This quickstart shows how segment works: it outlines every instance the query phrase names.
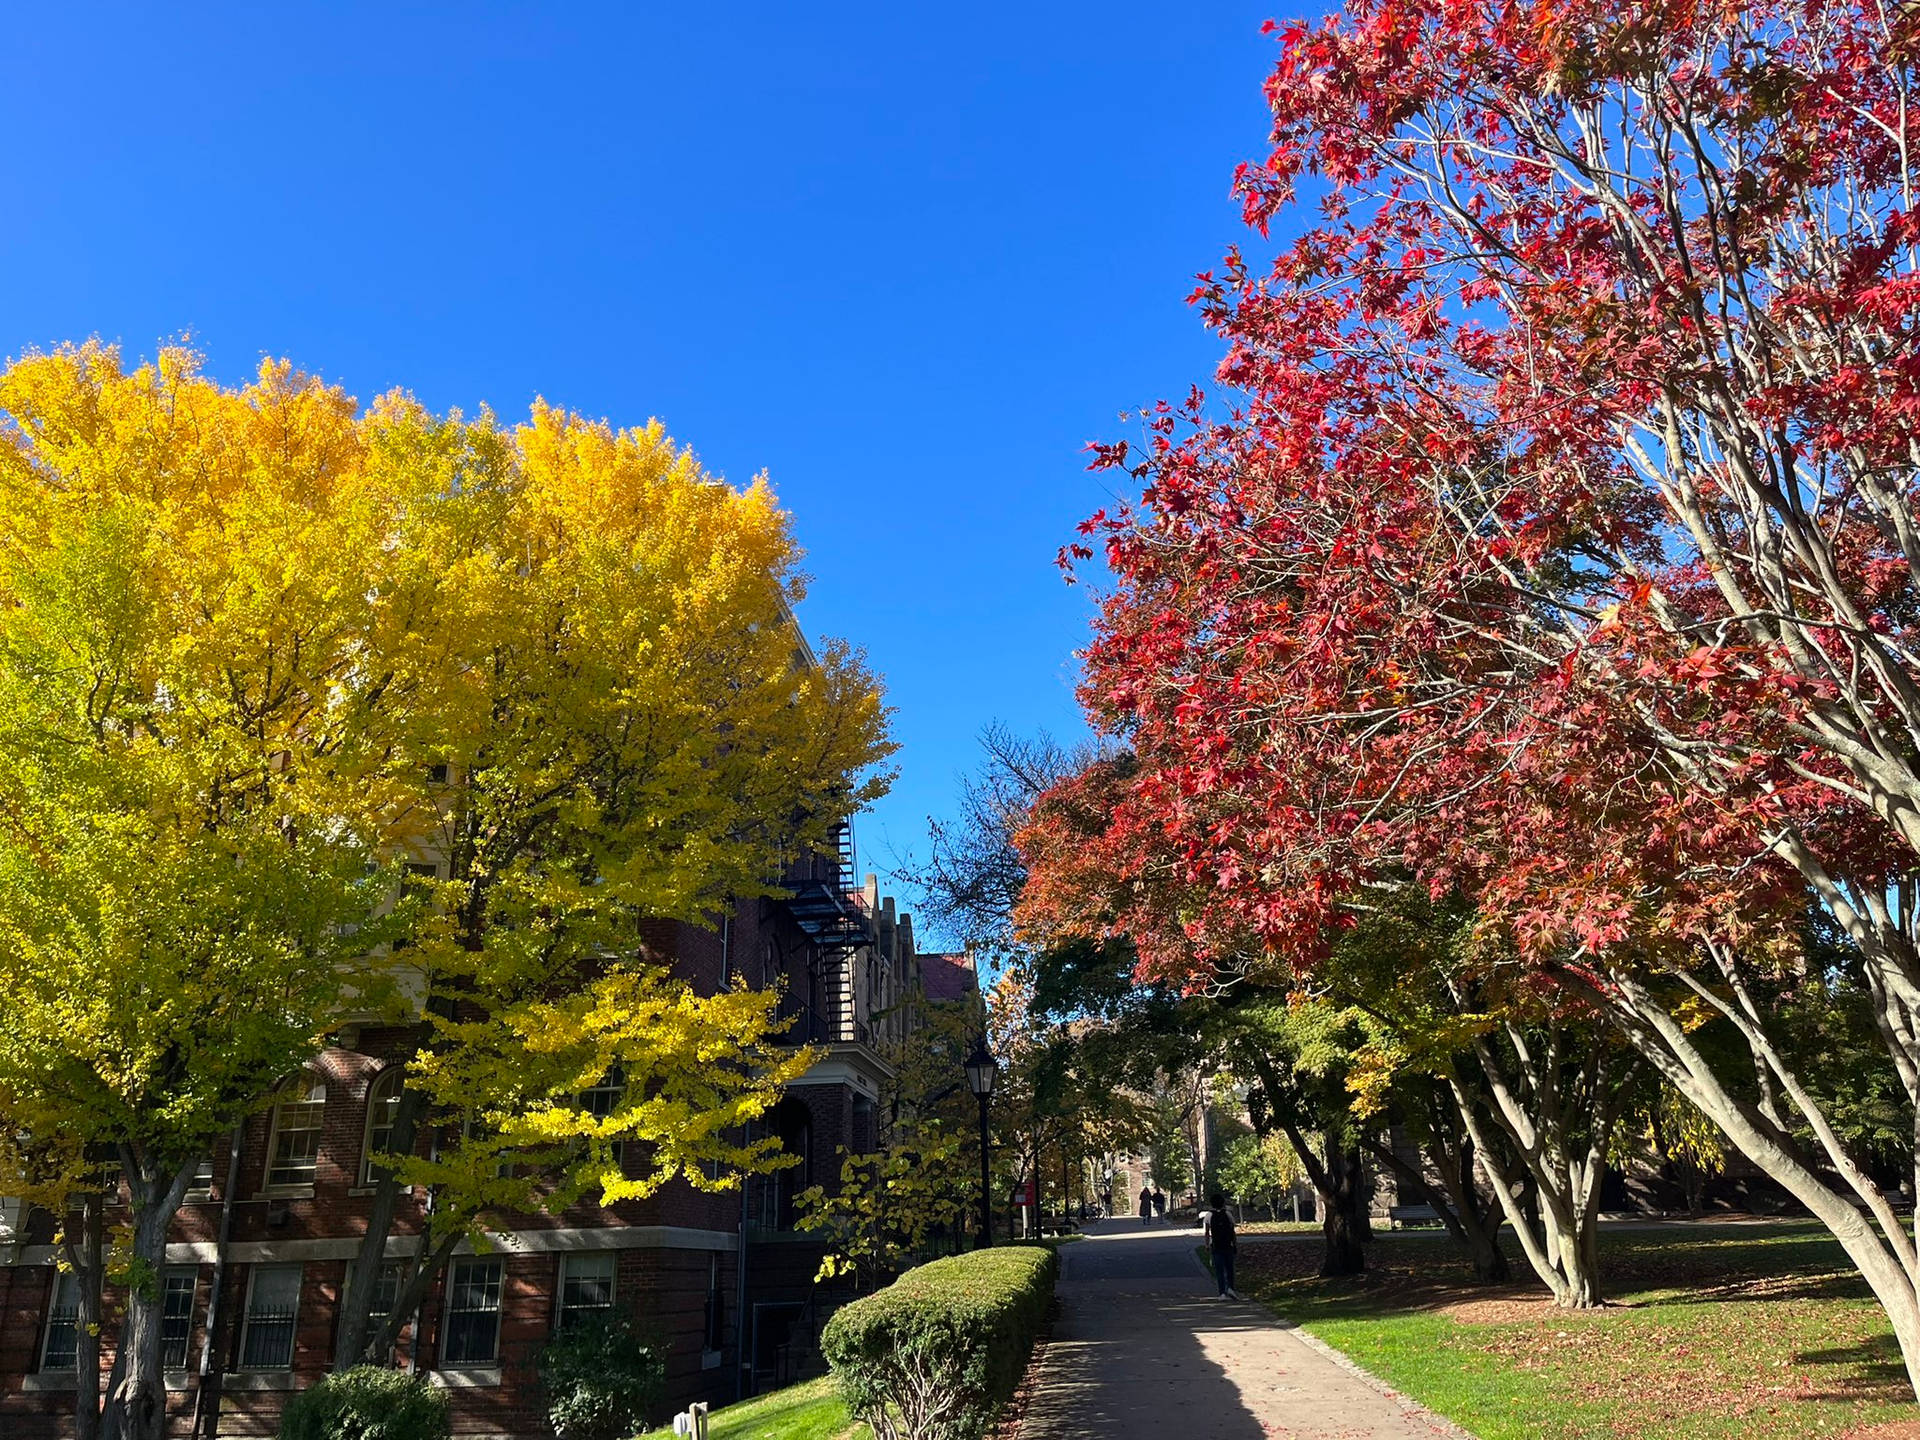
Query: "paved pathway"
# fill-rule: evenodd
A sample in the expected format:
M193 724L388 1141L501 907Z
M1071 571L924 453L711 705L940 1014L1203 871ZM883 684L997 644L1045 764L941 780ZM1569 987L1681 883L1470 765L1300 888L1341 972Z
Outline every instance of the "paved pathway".
M1119 1220L1098 1225L1087 1239L1062 1247L1061 1315L1038 1369L1019 1440L1166 1440L1360 1440L1472 1440L1450 1423L1361 1377L1256 1304L1216 1299L1211 1278L1195 1255L1196 1232Z

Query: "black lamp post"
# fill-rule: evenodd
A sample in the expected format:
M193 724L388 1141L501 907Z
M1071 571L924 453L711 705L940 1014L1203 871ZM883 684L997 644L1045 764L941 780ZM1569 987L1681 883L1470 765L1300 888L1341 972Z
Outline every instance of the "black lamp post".
M998 1064L982 1038L964 1063L968 1087L979 1101L981 1185L979 1247L984 1248L991 1246L992 1222L992 1208L989 1143L989 1104L997 1077Z

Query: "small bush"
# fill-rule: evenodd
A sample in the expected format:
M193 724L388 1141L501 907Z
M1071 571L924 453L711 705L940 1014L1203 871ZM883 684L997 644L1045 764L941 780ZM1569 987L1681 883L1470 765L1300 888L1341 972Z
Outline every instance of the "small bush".
M559 1440L620 1440L644 1428L648 1413L665 1391L665 1362L658 1348L638 1338L626 1316L616 1315L573 1323L554 1337L542 1352L538 1368L549 1420Z
M1059 1263L1050 1248L1007 1246L935 1261L910 1271L892 1286L842 1308L826 1326L821 1347L834 1370L850 1410L869 1425L880 1440L980 1440L1014 1392L1045 1320Z
M291 1398L282 1414L280 1440L448 1440L449 1424L447 1395L418 1376L373 1366L361 1366L328 1376Z

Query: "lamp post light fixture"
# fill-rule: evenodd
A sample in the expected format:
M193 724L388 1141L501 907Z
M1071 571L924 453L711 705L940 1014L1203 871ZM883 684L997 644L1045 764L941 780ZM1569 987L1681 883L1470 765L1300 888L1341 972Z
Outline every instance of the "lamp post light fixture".
M998 1063L982 1038L964 1063L968 1087L979 1101L981 1183L979 1247L986 1248L992 1244L992 1216L989 1138L989 1103L997 1080Z

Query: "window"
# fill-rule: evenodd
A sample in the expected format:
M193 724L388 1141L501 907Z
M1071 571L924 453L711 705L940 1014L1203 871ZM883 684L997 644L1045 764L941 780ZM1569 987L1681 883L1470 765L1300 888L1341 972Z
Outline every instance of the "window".
M724 1300L721 1285L721 1258L719 1252L710 1252L709 1282L705 1304L703 1331L703 1348L713 1353L723 1349L724 1335Z
M596 1085L582 1092L579 1097L581 1108L599 1120L604 1120L611 1115L618 1106L624 1094L625 1080L623 1068L616 1063Z
M196 1269L168 1270L164 1279L161 1331L162 1339L163 1369L180 1370L186 1368L192 1325L198 1275Z
M365 1134L363 1147L360 1182L364 1186L374 1185L379 1178L376 1172L376 1157L391 1149L393 1129L398 1108L403 1070L396 1064L381 1072L369 1086Z
M301 1267L295 1266L257 1266L252 1272L245 1315L240 1365L244 1369L285 1369L291 1366L302 1274Z
M368 1309L369 1330L377 1330L393 1311L410 1269L409 1261L383 1261L376 1279ZM341 1293L342 1302L353 1283L354 1267L350 1261ZM400 1333L404 1333L407 1327L403 1322ZM340 1318L344 1323L344 1303ZM392 1351L388 1357L391 1364Z
M213 1189L213 1158L209 1155L198 1162L191 1180L183 1198L184 1202L205 1202L211 1200Z
M48 1313L40 1365L41 1371L68 1371L74 1369L76 1361L78 1292L76 1278L71 1272L56 1271Z
M426 775L428 783L435 785L446 785L450 782L451 774L451 766L446 763L438 763L427 766Z
M451 1268L441 1360L443 1366L492 1364L496 1358L500 1315L502 1263L498 1260L467 1258L455 1260Z
M317 1081L300 1081L288 1090L274 1109L266 1186L310 1186L315 1178L326 1096L325 1086Z
M593 1254L566 1254L561 1261L559 1300L555 1328L560 1329L584 1319L610 1314L613 1306L615 1275L615 1257L612 1253Z
M579 1100L581 1108L596 1119L603 1121L613 1114L623 1100L625 1089L624 1069L616 1063L596 1085L580 1093ZM612 1156L617 1166L623 1161L623 1146L616 1141L612 1147Z

